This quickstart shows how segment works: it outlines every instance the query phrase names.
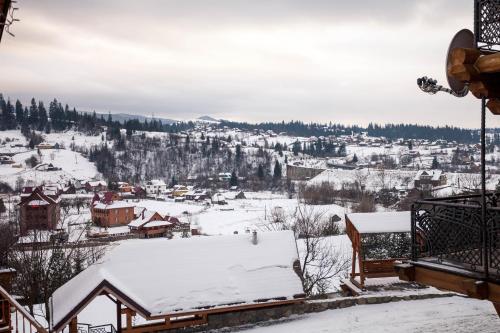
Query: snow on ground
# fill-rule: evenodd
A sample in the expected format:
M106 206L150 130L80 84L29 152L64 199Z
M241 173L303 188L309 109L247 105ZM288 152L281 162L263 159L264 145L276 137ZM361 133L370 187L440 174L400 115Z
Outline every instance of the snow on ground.
M102 135L106 135L104 133L94 136L86 135L82 133L77 131L70 130L60 133L52 133L48 134L44 133L40 133L44 136L45 142L55 145L57 143L64 146L67 149L69 149L73 142L75 146L76 146L89 148L94 145L102 144Z
M210 235L223 234L230 234L236 231L240 233L244 232L249 229L266 230L272 215L276 213L281 213L288 217L294 214L299 202L295 199L287 199L285 196L268 193L254 193L244 192L248 199L234 200L228 200L228 205L215 205L198 213L193 215L192 222L201 227L202 232ZM313 206L316 211L324 213L325 217L337 215L342 219L347 211L344 207L332 204L332 205Z
M307 182L308 185L319 185L323 183L329 183L339 189L343 183L347 183L351 184L357 181L365 185L368 190L376 191L382 188L394 188L402 185L406 186L410 189L413 188L414 179L418 171L398 170L379 170L366 168L358 170L327 169ZM462 189L470 189L479 188L480 184L480 178L479 174L465 173L446 173L448 186L440 190L438 194L441 196L451 195ZM487 180L487 189L494 190L500 179L500 175L492 174Z
M0 175L2 175L1 181L8 183L11 187L15 188L16 180L20 177L28 184L39 185L43 183L55 183L66 184L70 181L89 179L100 176L94 164L90 162L79 153L65 149L40 149L41 157L39 157L36 150L20 153L13 156L13 160L18 164L21 164L22 168L15 168L8 164L0 165ZM41 163L50 163L62 170L54 171L41 171L26 166L25 160L31 157L33 155L39 158Z
M145 208L149 210L156 211L162 215L165 215L178 217L182 217L186 212L190 214L198 214L206 208L202 204L185 202L164 201L148 200L141 200L135 202L136 206Z
M20 131L16 130L9 130L5 131L0 131L0 153L5 154L11 154L23 152L27 150L24 146L28 145L27 144L26 138L22 135Z
M500 320L490 302L458 297L451 297L423 300L409 301L372 305L363 305L300 316L275 322L268 326L259 326L241 331L251 333L286 333L290 332L319 333L364 333L398 333L402 332L409 333L413 332L438 333L468 333L473 332L498 333L500 325Z

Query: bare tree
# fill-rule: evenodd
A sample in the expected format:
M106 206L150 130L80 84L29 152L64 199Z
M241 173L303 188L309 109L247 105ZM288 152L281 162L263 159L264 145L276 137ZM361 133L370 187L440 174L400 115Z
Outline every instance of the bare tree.
M304 205L299 203L294 214L287 215L280 211L274 211L271 215L271 219L261 226L266 230L278 231L279 230L293 230L299 247L300 261L300 275L305 293L308 295L323 294L327 292L331 284L331 279L336 277L343 276L347 270L350 264L350 259L339 249L334 247L331 237L324 237L325 231L331 227L331 221L325 216L324 212L319 211L313 206Z
M28 236L24 236L21 242L10 248L8 259L8 265L17 271L14 292L21 295L31 314L34 315L34 304L44 304L44 314L47 320L49 319L49 300L53 292L88 266L100 259L106 250L104 245L87 244L81 241L85 228L74 230L75 235L70 235L71 243L62 242L52 233L45 231L33 230ZM67 216L66 212L63 216Z
M463 174L458 177L459 187L462 188L467 191L471 192L475 192L479 191L481 184L481 178L479 174L471 173L466 173L468 174Z
M352 208L353 212L362 213L375 212L376 208L375 201L373 196L369 194L364 194L361 199L359 203L355 204Z

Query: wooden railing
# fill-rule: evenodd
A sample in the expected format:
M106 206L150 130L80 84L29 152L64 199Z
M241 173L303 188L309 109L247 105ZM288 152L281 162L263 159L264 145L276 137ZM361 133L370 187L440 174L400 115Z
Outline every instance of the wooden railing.
M0 332L31 333L48 333L48 331L21 305L3 288L0 285Z
M500 194L491 194L486 195L486 206L484 219L482 213L481 199L480 195L459 196L446 198L422 200L415 202L412 207L412 261L426 261L435 264L457 268L470 272L485 279L499 280L500 276Z

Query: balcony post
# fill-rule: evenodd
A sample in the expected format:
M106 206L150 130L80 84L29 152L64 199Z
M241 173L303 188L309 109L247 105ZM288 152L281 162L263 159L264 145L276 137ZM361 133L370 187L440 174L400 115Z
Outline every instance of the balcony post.
M489 268L488 255L488 235L486 201L486 169L485 165L486 143L486 99L487 98L483 97L481 103L481 204L482 235L483 241L483 258L484 272L487 279L489 277L489 273L488 268Z

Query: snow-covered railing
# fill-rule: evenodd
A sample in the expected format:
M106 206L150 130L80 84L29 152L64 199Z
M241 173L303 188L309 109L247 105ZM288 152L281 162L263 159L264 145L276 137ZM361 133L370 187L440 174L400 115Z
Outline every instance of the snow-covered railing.
M412 260L433 262L440 265L464 269L487 279L500 277L500 209L498 205L498 194L487 194L487 202L486 217L483 221L480 195L459 196L453 197L418 201L413 204L411 217L412 221Z
M18 332L27 333L48 333L46 329L21 305L3 288L0 285L0 332L13 332L20 333Z

